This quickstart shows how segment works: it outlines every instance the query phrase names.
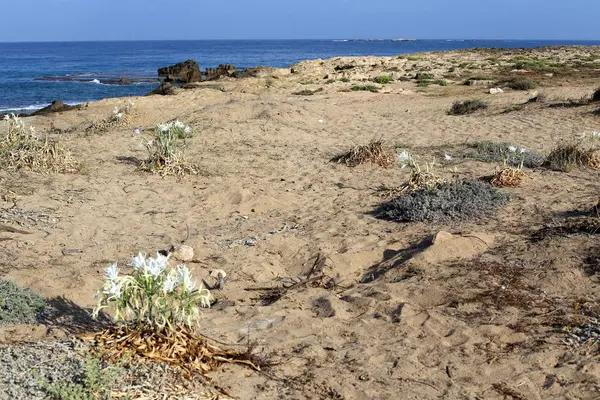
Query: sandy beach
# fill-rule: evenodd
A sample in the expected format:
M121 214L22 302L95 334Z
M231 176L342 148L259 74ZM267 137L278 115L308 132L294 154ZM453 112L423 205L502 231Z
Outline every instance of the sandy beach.
M35 359L16 373L19 354L41 352L47 365L62 364L53 345L77 355L74 333L94 331L87 318L106 267L117 260L123 267L138 252L151 253L182 243L193 247L192 274L212 286L211 270L222 269L228 274L224 289L212 291L217 303L203 312L202 333L233 346L253 345L253 351L273 364L262 373L228 364L209 374L211 381L238 399L595 399L600 395L600 372L596 337L600 332L599 312L600 220L589 211L600 201L600 171L589 167L560 172L541 166L523 169L527 176L520 186L498 189L509 196L508 203L479 218L438 222L395 222L373 215L412 175L398 163L386 169L368 162L354 167L329 161L337 155L379 139L395 154L405 150L422 165L434 162L432 170L445 180L479 180L503 168L503 162L466 157L475 142L507 143L546 156L562 141L583 141L600 147L600 102L586 101L600 85L600 47L557 47L532 50L476 50L426 53L395 57L350 57L305 61L285 69L262 68L256 77L221 79L174 89L175 95L106 99L66 112L26 118L25 123L61 142L83 166L81 173L47 174L23 170L0 170L0 278L37 291L58 311L35 324L0 325L0 385L9 388L0 398L38 398L39 389L16 390L36 367ZM197 175L162 177L137 168L147 154L145 142L157 124L177 120L191 126L195 133L184 155L197 166ZM136 107L124 123L102 129L89 129L130 99ZM468 115L448 115L453 102L471 99L486 101L488 107ZM131 389L132 398L202 398L202 382L171 397ZM525 90L510 89L515 79L535 82ZM585 327L599 332L589 341L578 333ZM318 260L322 260L319 275L310 275ZM372 82L383 76L392 78L389 83ZM121 393L141 382L127 382Z

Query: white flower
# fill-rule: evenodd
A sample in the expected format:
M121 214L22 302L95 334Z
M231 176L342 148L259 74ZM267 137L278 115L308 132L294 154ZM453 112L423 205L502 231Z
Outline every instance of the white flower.
M512 146L512 145L508 147L508 149L511 153L515 153L517 151L517 147L516 146Z
M164 256L157 252L157 256L154 258L150 258L146 260L146 264L145 266L144 273L151 276L155 278L159 277L165 270L167 266L169 257L168 256Z
M406 150L402 150L401 152L397 154L397 158L398 162L402 165L402 168L404 168L410 164L410 160L411 158L410 153Z
M153 140L150 140L147 142L147 146L150 147L153 145Z
M165 280L162 287L163 289L166 293L170 293L174 291L174 290L179 284L180 283L177 277L172 275L169 275Z
M119 113L120 111L118 107L116 105L113 110L113 114L115 114L115 115Z
M452 156L449 154L445 153L444 156L445 160L449 161L452 160Z
M131 259L129 263L129 265L133 267L136 270L145 269L146 267L146 257L142 253L138 253L138 255Z
M177 265L177 270L179 274L179 280L189 292L193 291L196 285L196 282L192 281L192 278L189 269L184 265Z
M128 100L128 105L132 107L136 104L131 100Z
M184 130L185 133L188 134L191 132L191 128L188 126L186 126Z
M110 281L110 287L108 288L105 287L104 291L104 294L109 296L109 298L120 298L121 296L121 286L115 282L114 281Z
M119 120L123 118L124 114L121 112L122 113L117 113L115 116L117 120Z
M118 276L119 270L117 263L115 263L105 269L105 271L104 275L107 280L115 282Z
M521 154L525 153L526 151L526 149L524 148L520 148L519 151Z
M141 132L139 128L135 128L133 131L134 135L139 135Z
M174 126L178 128L185 128L185 124L184 124L178 120L177 119L174 123Z
M9 114L5 114L3 119L6 120L10 120L10 118Z

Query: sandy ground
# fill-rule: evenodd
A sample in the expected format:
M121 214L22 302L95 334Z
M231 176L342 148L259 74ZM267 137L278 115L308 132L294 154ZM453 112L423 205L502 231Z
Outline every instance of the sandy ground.
M376 219L369 213L384 201L376 188L399 186L409 177L409 169L362 165L354 168L328 162L331 156L379 137L392 146L407 148L423 163L437 157L440 175L476 178L492 174L499 165L456 158L446 165L440 159L461 145L479 140L505 141L547 154L560 139L573 139L600 129L600 117L592 114L600 105L554 108L547 105L588 95L600 84L600 50L558 48L526 54L569 61L597 54L599 60L552 75L508 70L492 57L511 58L515 52L456 52L423 54L417 62L398 57L333 59L302 62L291 70L266 70L261 78L224 79L170 96L135 97L136 113L131 122L102 133L84 132L91 122L104 119L125 99L106 99L75 111L26 119L41 132L52 130L85 166L84 174L41 174L24 171L0 171L0 222L26 230L31 234L0 232L0 275L76 309L94 306L93 294L101 285L103 268L116 260L123 264L138 251L149 253L183 242L195 248L194 275L211 284L210 271L219 267L229 274L224 290L214 292L218 304L204 312L203 332L226 343L255 343L255 350L276 363L267 373L257 373L229 365L211 374L213 381L241 399L600 399L600 370L595 346L567 344L567 328L600 312L598 277L589 271L600 250L599 235L537 235L545 227L563 226L599 201L600 172L591 170L556 172L541 168L527 171L531 178L520 188L506 189L512 200L488 219L440 225L417 223L404 224ZM202 171L196 176L162 178L136 169L136 160L147 156L141 139L133 134L134 128L151 131L155 124L176 118L191 125L197 133L186 154ZM535 93L509 90L492 96L485 85L463 86L466 77L483 74L494 77L527 73L540 82L547 100L504 114L511 105L525 103ZM76 323L66 313L59 322L29 326L0 326L0 343L47 341L69 338ZM276 287L307 275L318 255L326 258L323 280L290 290L271 305L261 288ZM467 116L446 115L455 100L479 98L489 101L489 109ZM347 91L363 79L390 72L396 80L376 93ZM426 70L450 85L422 87L398 78ZM443 230L455 235L430 246L427 238ZM324 90L311 96L291 95L301 89ZM334 67L351 64L356 67L336 72ZM351 82L325 83L346 76Z

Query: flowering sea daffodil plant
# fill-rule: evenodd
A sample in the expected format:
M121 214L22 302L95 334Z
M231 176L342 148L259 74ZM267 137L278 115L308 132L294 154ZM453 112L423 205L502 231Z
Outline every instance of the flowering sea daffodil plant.
M114 304L115 319L122 322L135 324L139 327L148 327L156 330L173 329L184 326L190 328L197 326L201 315L199 307L209 307L213 298L209 290L203 287L201 282L198 286L193 279L188 268L184 265L178 265L174 268L168 268L169 257L157 253L155 257L147 257L140 253L129 262L129 266L133 267L133 273L129 275L120 275L120 270L117 264L113 264L105 269L103 288L98 292L99 302L92 315L96 318L102 310Z

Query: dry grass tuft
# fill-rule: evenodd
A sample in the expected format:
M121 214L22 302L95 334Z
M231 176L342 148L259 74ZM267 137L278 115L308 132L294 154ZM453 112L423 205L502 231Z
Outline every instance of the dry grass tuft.
M400 194L404 194L424 189L429 189L448 182L431 171L433 164L426 164L426 170L422 171L418 164L413 163L411 167L411 175L408 181L401 186L400 190Z
M499 187L519 187L524 179L529 176L521 169L517 168L506 167L496 173L492 178L490 182L492 186Z
M471 114L477 111L482 109L486 109L489 105L484 101L476 99L471 100L459 101L453 103L452 107L448 112L449 115L464 115Z
M559 144L556 148L551 151L546 160L546 166L551 169L564 172L568 172L576 168L583 168L600 169L600 150L596 148L584 148L580 142L575 143L565 143Z
M13 115L4 119L7 121L7 132L0 142L0 166L9 169L24 169L36 172L53 173L75 173L81 170L79 162L74 159L70 151L62 146L61 141L52 141L47 137L41 138L36 135L33 127L26 127L22 120Z
M115 327L102 332L90 334L82 334L77 337L93 344L107 361L115 363L129 357L137 358L154 362L165 363L175 367L181 368L186 376L190 377L195 374L204 374L215 369L219 364L230 363L244 364L255 370L260 370L260 366L254 363L248 353L221 348L207 339L186 328L181 328L174 330L164 330L160 332L149 329L138 329L130 327Z
M372 140L368 145L359 145L355 146L348 152L334 157L329 161L344 164L350 167L355 167L369 162L380 166L384 168L389 168L395 164L395 153L380 140Z

